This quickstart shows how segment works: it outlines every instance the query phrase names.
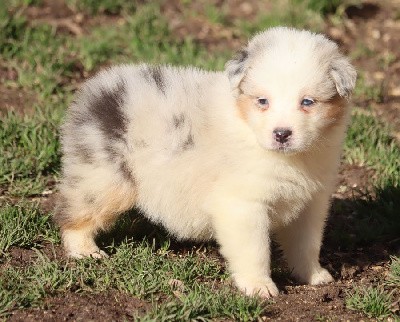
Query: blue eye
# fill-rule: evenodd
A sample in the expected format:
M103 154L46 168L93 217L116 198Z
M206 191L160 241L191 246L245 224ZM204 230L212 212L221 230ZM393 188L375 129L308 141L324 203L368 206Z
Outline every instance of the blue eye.
M307 98L306 98L302 100L301 103L302 106L309 106L314 104L315 103L314 100Z
M257 99L258 106L259 105L263 107L267 106L269 104L268 99L262 97L260 97L258 98Z

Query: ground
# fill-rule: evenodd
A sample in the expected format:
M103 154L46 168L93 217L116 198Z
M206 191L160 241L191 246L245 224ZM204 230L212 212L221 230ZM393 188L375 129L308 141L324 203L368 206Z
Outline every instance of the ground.
M309 321L399 319L400 309L400 202L400 1L272 1L162 1L153 6L141 2L56 0L30 1L8 0L6 10L0 20L5 36L0 36L0 113L4 154L0 159L5 165L0 175L0 277L0 316L10 321L143 320L170 320L210 319L215 321L256 320ZM323 32L339 43L343 51L350 56L359 73L357 88L353 97L354 115L347 139L336 192L332 198L332 207L320 260L334 276L335 283L315 287L296 284L285 269L278 249L274 248L273 276L282 292L270 302L244 298L233 289L223 261L214 244L199 245L172 241L160 227L153 227L134 212L127 215L116 230L102 237L101 243L113 254L109 260L74 262L65 258L58 233L50 219L57 193L56 186L59 175L58 125L74 91L84 79L109 64L141 61L191 64L210 69L222 69L226 59L243 45L252 33L278 23Z

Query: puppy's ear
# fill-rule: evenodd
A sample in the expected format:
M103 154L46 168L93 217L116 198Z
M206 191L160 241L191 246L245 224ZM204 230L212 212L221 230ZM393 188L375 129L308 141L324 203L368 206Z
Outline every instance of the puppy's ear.
M357 72L347 59L346 57L341 57L334 60L331 64L331 69L330 74L335 84L338 93L341 97L348 98L351 94L355 86L357 76Z
M226 71L231 85L231 87L234 91L237 96L240 91L239 87L242 80L245 75L245 72L247 68L248 63L249 53L248 48L243 48L237 53L233 59L228 61L225 66Z

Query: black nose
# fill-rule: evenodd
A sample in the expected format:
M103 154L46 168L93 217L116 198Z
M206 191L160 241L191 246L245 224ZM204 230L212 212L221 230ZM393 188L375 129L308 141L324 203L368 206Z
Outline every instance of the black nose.
M278 128L273 131L274 136L276 141L280 143L286 143L289 139L292 134L292 132L290 129L286 128Z

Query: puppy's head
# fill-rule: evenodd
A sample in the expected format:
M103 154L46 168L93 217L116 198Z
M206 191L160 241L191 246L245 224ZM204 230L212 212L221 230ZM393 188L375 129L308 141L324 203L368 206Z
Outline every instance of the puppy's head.
M346 102L355 85L356 71L345 57L340 53L336 44L323 36L306 31L280 27L271 29L257 35L250 41L247 47L240 51L236 57L227 63L226 69L237 103L238 112L240 116L253 130L260 145L266 149L289 153L301 152L319 144L323 141L325 132L345 119L348 114Z

